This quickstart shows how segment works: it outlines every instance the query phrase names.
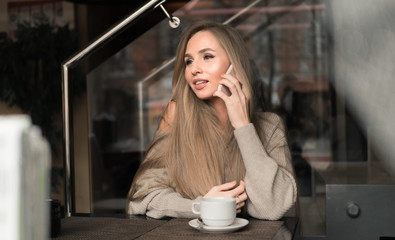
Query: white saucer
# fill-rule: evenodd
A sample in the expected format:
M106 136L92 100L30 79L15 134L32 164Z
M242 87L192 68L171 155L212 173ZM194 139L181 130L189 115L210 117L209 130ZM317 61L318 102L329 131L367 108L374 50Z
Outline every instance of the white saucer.
M235 231L240 229L248 225L249 221L245 219L241 218L236 218L234 222L231 225L222 227L217 227L204 225L204 224L200 227L199 222L198 224L198 219L194 219L190 221L189 220L189 225L194 228L202 232L207 233L227 233Z

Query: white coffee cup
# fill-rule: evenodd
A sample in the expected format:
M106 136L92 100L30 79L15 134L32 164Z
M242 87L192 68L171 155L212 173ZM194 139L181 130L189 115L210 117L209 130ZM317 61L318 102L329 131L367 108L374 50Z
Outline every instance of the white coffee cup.
M234 198L228 197L208 197L203 199L199 202L192 202L192 210L194 214L199 214L205 225L210 226L220 227L227 226L231 225L234 221L236 217L236 202ZM200 209L198 210L195 208L200 205Z

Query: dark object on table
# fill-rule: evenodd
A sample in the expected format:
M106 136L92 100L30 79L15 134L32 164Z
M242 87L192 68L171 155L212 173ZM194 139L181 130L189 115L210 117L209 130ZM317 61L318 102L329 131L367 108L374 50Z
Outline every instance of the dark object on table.
M50 237L52 238L58 236L60 232L61 228L61 218L62 218L60 202L58 200L54 199L48 199L47 202L49 204L50 210Z

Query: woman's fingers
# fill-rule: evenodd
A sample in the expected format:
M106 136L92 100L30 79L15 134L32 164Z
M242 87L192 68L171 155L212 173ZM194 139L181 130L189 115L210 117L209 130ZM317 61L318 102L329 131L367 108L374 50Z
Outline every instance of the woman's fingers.
M245 191L245 185L243 181L240 181L240 183L237 187L232 190L231 191L232 196L235 197L236 197L244 193Z
M229 88L231 95L229 96L222 91L218 90L213 95L220 97L225 103L227 108L228 114L229 119L233 127L236 129L242 126L246 125L250 123L247 106L247 98L241 88L239 81L235 78L230 75L224 75L228 77L223 79L219 81L219 84L222 84Z
M241 208L245 206L245 201L246 201L248 197L246 192L245 190L245 186L244 181L240 181L240 183L238 187L233 190L236 190L237 195L235 195L236 203L236 212L239 213L241 212Z
M236 201L236 204L244 203L247 199L248 197L246 193L244 192L245 193L238 195L239 196L235 197Z
M224 102L226 97L230 98L231 97L238 97L239 95L244 96L244 93L242 92L242 88L241 84L233 75L229 74L225 74L221 76L222 78L219 83L227 87L231 93L231 95L230 96L224 93L218 89L218 91L213 95L216 96L220 97L224 100Z
M238 79L233 76L230 74L226 74L221 77L223 77L222 80L227 87L228 85L228 87L232 93L232 95L236 97L242 101L240 102L244 102L245 100L245 96L243 91L242 90L242 86Z
M245 191L244 186L240 185L238 186L232 190L231 191L232 196L236 197L240 195Z
M225 79L231 82L232 84L229 86L227 87L233 87L233 89L237 89L239 92L242 88L241 84L233 75L229 74L224 74L223 76L222 74L222 79Z
M233 81L227 78L222 78L219 82L219 84L221 84L225 86L230 90L231 94L230 96L229 96L225 94L224 95L229 98L239 97L240 96L244 96L244 94L241 89L241 87L239 81L235 80L233 80Z
M245 202L244 201L237 204L236 205L236 209L239 209L243 207L244 205L245 207Z
M241 212L242 207L246 206L245 205L245 201L239 201L236 205L236 212L239 213ZM237 200L236 201L237 203Z
M237 208L240 208L245 205L245 201L246 201L248 197L245 190L245 186L244 181L240 181L240 183L236 188L236 181L231 181L233 182L230 182L213 187L204 197L214 197L216 196L231 197L235 198L236 202Z
M229 182L218 186L218 188L220 191L224 191L232 189L236 184L236 181L231 181L233 182Z
M235 187L236 183L236 181L232 181L227 183L212 187L211 190L203 197L212 197L221 196L225 196L234 197L230 194L230 190Z

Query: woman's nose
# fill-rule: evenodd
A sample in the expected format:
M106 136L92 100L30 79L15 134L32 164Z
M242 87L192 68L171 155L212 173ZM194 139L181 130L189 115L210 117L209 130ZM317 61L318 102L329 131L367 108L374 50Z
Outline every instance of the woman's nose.
M202 69L199 63L193 63L191 70L191 72L194 76L195 75L202 72Z

